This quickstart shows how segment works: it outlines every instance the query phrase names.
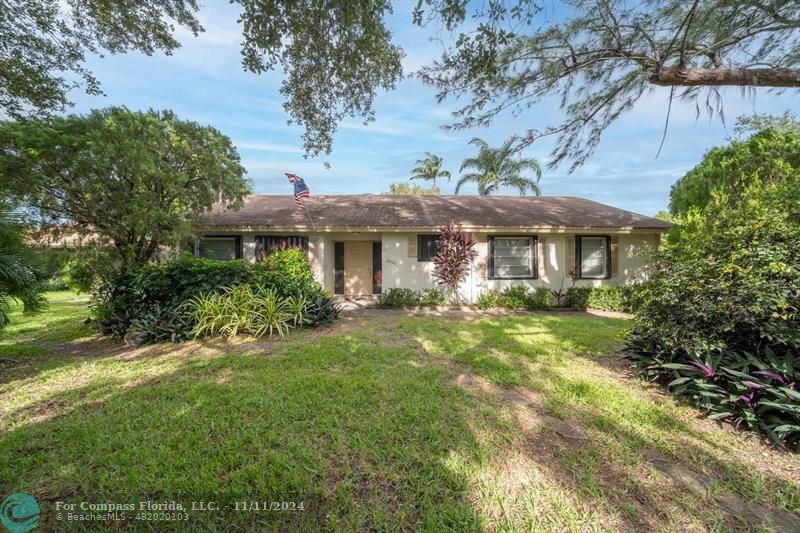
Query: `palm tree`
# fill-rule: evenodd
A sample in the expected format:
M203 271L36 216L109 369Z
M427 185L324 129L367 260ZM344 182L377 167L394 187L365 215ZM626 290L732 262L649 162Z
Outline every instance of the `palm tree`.
M443 161L441 157L427 151L424 159L417 160L416 167L411 170L412 173L411 180L419 179L422 180L432 180L435 188L437 178L445 178L449 181L451 177L450 171L442 170L442 165Z
M483 140L479 138L474 138L468 143L479 148L478 156L465 159L461 166L460 171L467 169L475 169L475 172L468 173L461 176L457 183L455 191L457 195L462 186L467 183L473 182L477 183L479 195L488 195L499 192L500 188L504 186L518 189L521 195L525 195L529 189L537 196L542 194L538 182L541 177L541 168L537 160L533 158L514 158L514 144L517 137L512 137L503 143L500 148L492 148ZM525 170L531 170L536 175L535 179L522 176Z
M7 213L0 212L0 330L8 323L8 317L6 313L12 299L20 301L24 304L24 312L32 312L38 310L44 305L44 301L40 293L41 279L43 275L36 265L36 261L24 245L20 225L12 221Z

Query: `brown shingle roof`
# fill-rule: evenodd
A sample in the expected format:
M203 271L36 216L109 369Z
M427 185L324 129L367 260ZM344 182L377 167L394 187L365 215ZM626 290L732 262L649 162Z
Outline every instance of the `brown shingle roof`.
M316 195L304 200L317 228L412 227L437 227L452 221L469 228L492 227L518 228L529 227L617 228L667 230L671 224L660 220L577 197L553 196L496 196L396 195ZM249 195L239 212L217 208L206 215L201 222L205 227L251 227L310 228L306 213L295 205L293 197L288 195Z

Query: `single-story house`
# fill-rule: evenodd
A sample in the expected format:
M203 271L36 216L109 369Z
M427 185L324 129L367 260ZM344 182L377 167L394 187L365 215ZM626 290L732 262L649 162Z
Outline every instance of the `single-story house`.
M581 198L556 196L330 195L314 196L304 201L314 225L290 195L250 195L238 211L215 208L201 220L199 240L194 252L199 256L213 258L243 258L253 261L281 245L303 247L307 252L316 279L329 291L347 296L367 296L395 287L420 289L437 286L433 273L438 230L451 220L476 238L478 255L461 289L462 295L473 302L482 291L519 284L555 288L571 286L569 274L573 270L577 286L624 286L640 280L651 253L659 244L661 234L671 227L667 222Z

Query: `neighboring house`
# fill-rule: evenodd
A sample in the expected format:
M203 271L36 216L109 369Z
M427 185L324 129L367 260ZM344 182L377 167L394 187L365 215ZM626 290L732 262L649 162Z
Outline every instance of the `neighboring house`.
M419 289L437 286L433 273L439 228L451 220L476 238L478 257L461 289L463 296L473 302L482 291L520 284L551 287L570 286L569 272L574 269L578 285L627 285L641 279L651 251L658 246L661 234L669 229L670 223L576 197L492 196L412 196L366 195L316 196L304 201L317 229L313 230L305 211L297 207L292 196L251 195L239 211L215 209L201 220L201 236L195 252L202 257L254 259L280 246L298 246L306 249L316 278L331 292L352 296L372 295L394 287Z

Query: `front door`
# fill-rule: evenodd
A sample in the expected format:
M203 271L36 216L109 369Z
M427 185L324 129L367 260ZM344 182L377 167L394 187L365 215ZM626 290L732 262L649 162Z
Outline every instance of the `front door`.
M373 247L371 241L346 241L344 245L345 250L344 257L345 295L360 296L372 294L372 271Z

